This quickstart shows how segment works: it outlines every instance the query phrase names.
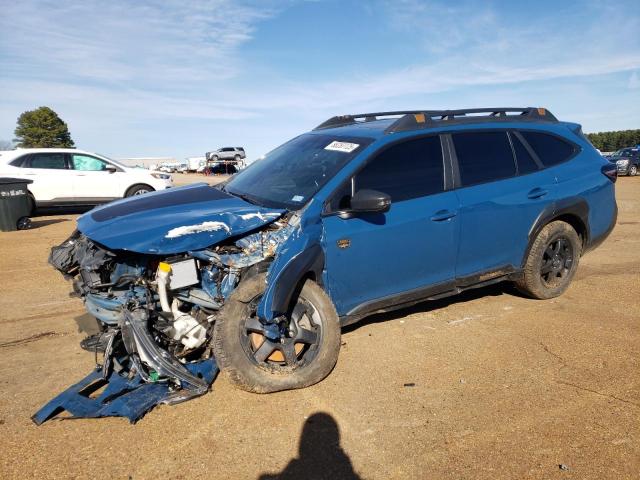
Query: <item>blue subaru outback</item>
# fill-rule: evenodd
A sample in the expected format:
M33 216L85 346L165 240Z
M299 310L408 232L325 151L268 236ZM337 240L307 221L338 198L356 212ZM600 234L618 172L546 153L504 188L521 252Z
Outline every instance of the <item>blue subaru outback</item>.
M126 199L94 209L79 218L76 233L51 252L50 262L73 282L73 288L97 323L96 332L82 342L85 349L104 353L103 375L138 376L141 382L170 384L172 402L203 393L209 387L196 366L213 359L231 382L245 390L264 393L309 386L327 377L338 359L341 327L370 315L502 281L512 281L523 294L536 299L554 298L568 289L582 255L602 242L614 227L617 211L614 189L617 168L600 156L574 123L560 122L544 108L494 108L452 111L407 111L338 116L281 146L215 188L202 183Z

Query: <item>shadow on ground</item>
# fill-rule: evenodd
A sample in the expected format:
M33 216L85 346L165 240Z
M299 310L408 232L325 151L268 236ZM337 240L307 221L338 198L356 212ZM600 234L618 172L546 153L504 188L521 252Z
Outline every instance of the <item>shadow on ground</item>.
M298 457L291 460L281 472L261 474L259 480L319 479L360 479L354 470L349 457L340 446L340 434L338 425L332 416L323 412L314 414L305 421L300 439Z
M47 216L57 215L78 214L83 214L96 207L92 206L66 206L64 207L38 207L34 213L31 217L33 218Z
M33 229L43 227L45 226L69 221L69 219L49 219L47 220L32 220L30 224L29 229Z
M453 304L463 303L484 297L491 296L511 295L522 298L523 296L511 283L506 281L501 283L493 284L488 286L467 290L459 294L436 300L426 300L415 305L387 312L375 314L364 318L354 324L342 328L342 333L346 333L351 332L366 325L374 324L405 317L412 314L423 313L448 307Z

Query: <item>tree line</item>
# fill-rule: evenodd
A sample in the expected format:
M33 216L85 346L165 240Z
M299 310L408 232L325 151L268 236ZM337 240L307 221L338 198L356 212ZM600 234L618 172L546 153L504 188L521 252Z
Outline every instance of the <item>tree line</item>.
M640 144L640 129L633 130L626 130L602 132L586 134L587 137L594 146L603 152L612 152L625 147L635 146Z
M66 123L52 109L43 106L34 110L23 112L18 119L15 131L16 137L13 142L0 141L0 150L9 149L15 147L31 148L38 147L75 147ZM604 152L612 152L625 147L640 145L640 129L628 130L601 132L585 134L595 147Z

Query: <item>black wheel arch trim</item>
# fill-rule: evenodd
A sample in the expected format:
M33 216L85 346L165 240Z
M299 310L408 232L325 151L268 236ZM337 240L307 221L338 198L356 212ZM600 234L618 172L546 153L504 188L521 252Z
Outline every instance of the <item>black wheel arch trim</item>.
M534 241L542 229L551 222L559 219L566 220L575 228L582 239L583 251L587 249L591 242L589 219L589 206L586 200L580 197L572 197L560 200L549 205L540 213L531 227L528 234L528 245L520 265L524 266Z
M315 244L304 250L293 259L278 276L277 281L274 287L272 306L273 311L278 312L287 312L292 298L302 280L312 274L317 283L322 284L322 274L325 262L323 250L319 244Z

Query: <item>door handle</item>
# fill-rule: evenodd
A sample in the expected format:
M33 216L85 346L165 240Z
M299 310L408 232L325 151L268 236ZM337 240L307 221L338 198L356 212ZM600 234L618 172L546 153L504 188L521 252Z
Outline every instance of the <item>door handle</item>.
M538 187L533 189L526 195L530 199L535 199L540 198L548 194L549 193L548 191Z
M457 212L452 211L448 210L440 210L430 217L431 220L434 221L438 222L447 220L452 218L456 216Z

